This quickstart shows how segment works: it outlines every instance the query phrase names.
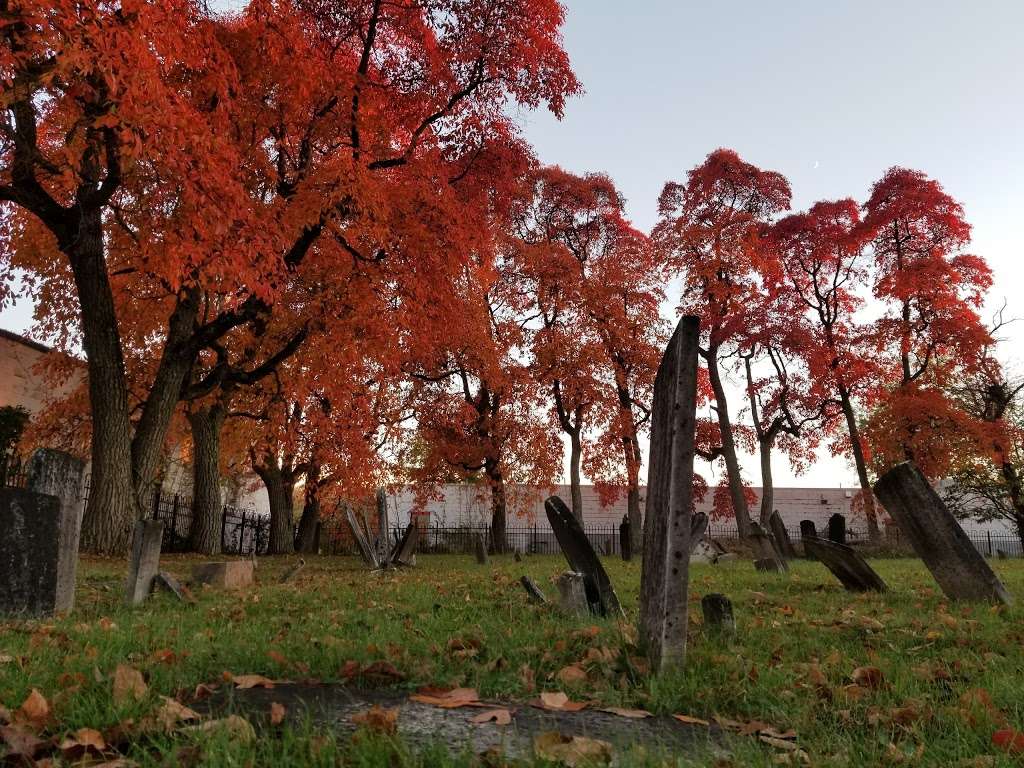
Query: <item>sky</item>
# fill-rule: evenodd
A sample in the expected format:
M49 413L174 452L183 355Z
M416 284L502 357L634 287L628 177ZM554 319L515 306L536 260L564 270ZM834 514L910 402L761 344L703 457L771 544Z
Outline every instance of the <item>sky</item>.
M974 252L986 257L994 271L993 307L1009 299L1009 314L1023 317L1024 251L1024 90L1023 3L1018 0L805 0L706 2L671 0L568 0L564 42L587 93L569 103L562 122L543 112L516 114L542 161L576 172L607 171L627 198L628 214L645 231L655 223L657 197L666 180L680 180L713 149L727 146L758 166L782 172L791 182L796 210L822 199L867 198L871 184L893 165L915 168L937 179L962 203L973 226ZM845 460L823 457L809 472L795 478L781 457L775 459L777 485L853 486L855 477ZM1007 329L1002 356L1019 370L1024 369L1024 321ZM22 333L31 327L31 304L22 303L0 313L0 326ZM757 483L756 460L745 460L746 473ZM237 8L238 1L221 0L213 6Z

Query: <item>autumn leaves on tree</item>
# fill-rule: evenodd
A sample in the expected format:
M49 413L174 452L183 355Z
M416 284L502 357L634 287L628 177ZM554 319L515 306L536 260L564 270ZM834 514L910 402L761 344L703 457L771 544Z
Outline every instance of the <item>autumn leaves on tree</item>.
M870 532L879 532L870 483L872 472L910 456L935 478L983 455L1021 498L1006 405L983 408L963 394L966 381L1003 380L990 352L992 335L976 315L991 278L982 259L965 253L970 231L959 205L922 173L893 168L874 188L867 203L823 202L792 215L787 179L720 149L663 192L651 237L631 226L615 184L603 174L577 175L538 162L510 116L510 104L561 112L580 88L560 42L563 8L554 0L445 0L432 4L362 0L250 2L234 15L216 15L190 0L131 5L53 0L7 8L0 47L5 113L0 129L0 200L4 204L4 290L10 295L19 279L37 301L37 332L87 356L86 386L37 419L35 435L91 445L91 488L82 541L93 552L122 552L171 452L185 450L194 471L193 549L216 553L222 477L244 466L262 477L270 494L274 553L310 548L325 500L367 497L375 487L415 482L425 496L440 481L477 481L490 500L493 546L503 550L508 509L522 486L544 488L560 478L566 443L573 513L583 517L582 478L594 480L605 501L622 493L636 531L643 516L641 451L654 377L673 306L702 320L700 456L725 466L722 501L744 535L750 530L750 481L741 475L741 452L760 454L761 522L772 510L772 453L779 448L796 468L807 467L820 443L852 459ZM294 498L301 487L304 506L296 539Z

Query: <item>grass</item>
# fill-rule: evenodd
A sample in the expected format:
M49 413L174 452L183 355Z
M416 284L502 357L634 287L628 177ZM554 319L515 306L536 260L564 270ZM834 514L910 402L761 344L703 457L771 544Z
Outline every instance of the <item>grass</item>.
M660 677L647 676L633 646L640 564L608 559L607 565L630 620L624 624L604 620L578 621L527 603L517 578L526 572L551 593L550 579L566 567L560 557L492 558L490 566L477 566L469 557L421 556L418 569L373 575L351 558L312 558L293 583L276 583L292 559L267 558L258 562L259 587L239 594L202 590L197 605L185 605L162 593L135 611L121 606L123 562L89 559L80 566L76 611L68 618L47 622L8 622L0 625L0 703L14 710L34 687L53 703L57 718L48 731L58 737L82 727L109 729L153 710L156 695L190 695L198 683L223 681L224 672L293 679L339 680L348 662L390 661L406 678L400 685L411 690L422 685L476 687L484 698L524 701L542 690L563 690L575 699L707 718L763 721L780 730L793 729L814 765L920 764L954 766L1016 765L1015 759L993 745L992 733L1001 727L1024 728L1021 688L1024 647L1021 609L947 603L920 562L908 559L873 561L890 588L887 594L850 595L817 563L795 562L788 576L757 573L747 561L691 568L691 621L688 662L682 673ZM389 739L367 735L353 742L307 724L295 728L262 730L249 745L224 733L147 737L132 744L129 756L142 765L170 764L199 754L208 765L470 765L479 761L438 748L415 753ZM726 736L725 753L694 755L680 764L770 765L784 757L749 736ZM721 591L734 601L739 636L730 644L701 631L699 597ZM118 663L141 669L150 689L146 699L118 706L113 702L110 679ZM1000 561L993 564L1013 595L1024 595L1024 561ZM588 676L580 683L562 684L558 672L569 665L582 665ZM162 567L185 576L194 559L166 555ZM638 751L621 756L623 763L661 763Z

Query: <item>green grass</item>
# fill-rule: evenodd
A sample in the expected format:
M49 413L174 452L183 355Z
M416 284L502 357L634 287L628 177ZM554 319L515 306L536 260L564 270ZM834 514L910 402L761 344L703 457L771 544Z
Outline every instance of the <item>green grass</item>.
M796 562L788 576L757 573L747 561L691 568L691 624L687 667L683 673L657 678L646 675L633 646L640 564L606 561L629 621L577 621L527 603L517 578L527 572L551 594L550 579L566 567L559 557L493 558L490 566L478 566L468 557L421 556L418 569L373 575L351 558L312 558L294 582L280 586L276 580L292 559L262 559L256 572L261 585L244 593L200 592L198 605L185 605L162 593L138 610L121 606L123 562L87 559L79 569L78 604L73 615L60 621L0 623L0 653L15 659L0 665L0 703L14 710L34 687L54 704L57 717L49 732L59 736L84 726L104 730L152 711L156 695L190 694L198 683L222 681L224 672L293 679L339 680L346 662L388 661L405 675L403 688L425 685L474 686L485 698L524 701L540 690L563 690L576 699L701 717L764 721L781 730L792 728L815 765L923 764L956 766L1017 764L990 742L997 727L1024 728L1021 688L1024 653L1021 609L947 603L922 565L916 560L876 560L873 564L890 586L888 594L850 595L818 563ZM300 728L262 731L253 745L222 735L145 738L132 745L130 757L145 765L185 760L177 751L199 742L204 765L470 765L475 759L437 749L414 753L387 738L342 739L308 724ZM699 596L722 591L734 602L739 636L731 645L702 633ZM726 736L728 758L700 755L696 764L772 765L778 754L748 736ZM147 700L118 707L112 700L110 677L118 663L141 669L151 690ZM1012 594L1024 595L1024 561L993 563ZM883 679L879 688L851 686L857 667L877 667ZM556 678L560 669L578 662L587 670L586 682L566 687ZM167 556L162 567L185 576L193 559ZM622 762L646 761L638 752Z

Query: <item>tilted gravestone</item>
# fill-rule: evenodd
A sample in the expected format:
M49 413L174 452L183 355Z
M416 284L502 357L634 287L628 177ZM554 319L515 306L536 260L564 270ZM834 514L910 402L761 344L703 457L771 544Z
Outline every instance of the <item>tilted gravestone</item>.
M787 559L794 559L796 556L795 548L789 536L788 531L777 510L774 510L769 519L769 524L777 549L782 556Z
M542 590L539 587L528 575L522 575L520 582L527 593L529 601L540 604L546 604L548 601Z
M954 600L987 601L1008 604L1012 602L1011 596L975 547L940 497L913 463L905 462L898 465L881 477L874 486L875 494L909 540L916 553L924 562L947 597Z
M163 531L163 523L158 520L137 520L134 530L125 590L125 604L132 606L137 606L143 603L152 591L154 580L158 575Z
M750 537L755 549L755 566L758 571L783 573L788 570L785 560L779 553L771 536L762 529L759 523L753 522L750 527L751 531Z
M841 513L835 513L829 517L828 526L828 539L833 542L839 544L846 544L846 519Z
M848 591L858 592L875 591L882 592L887 590L886 584L870 566L863 557L850 546L815 537L809 537L802 540L806 552L826 566Z
M621 558L625 561L630 561L632 556L631 541L631 528L628 515L624 515L619 527L620 547Z
M488 564L489 560L487 546L485 538L482 533L477 533L474 539L474 551L477 564L482 565Z
M545 512L560 547L574 572L582 574L588 602L595 607L599 615L620 617L624 614L609 577L580 524L563 500L557 496L551 496L545 500Z
M411 520L404 532L402 537L397 543L389 555L390 562L399 565L410 567L415 565L416 557L416 552L420 536L420 528Z
M33 492L57 497L60 503L60 538L58 543L57 586L58 601L54 610L65 614L73 610L81 524L84 508L82 488L85 464L82 460L62 451L45 448L34 451L29 460L27 468L27 488Z
M346 521L347 522L354 541L365 564L375 569L381 568L381 560L375 547L370 541L363 527L356 516L352 505L345 503Z
M590 602L587 595L586 580L582 573L574 572L565 572L558 577L557 582L559 593L559 606L563 612L571 616L582 617L590 614Z
M640 640L654 671L682 665L685 659L688 616L688 577L693 496L698 352L700 333L698 317L686 316L680 320L665 350L655 378L651 416L651 430L640 602Z
M375 540L377 556L379 562L388 562L392 559L389 556L388 533L390 529L388 517L387 495L383 488L379 488L376 492L375 501L377 520L377 535Z
M67 575L61 572L60 545L71 535L58 498L16 488L0 488L0 614L8 616L40 617L63 611L73 604L73 596L67 594L69 581ZM70 584L73 591L74 579L70 578Z
M735 635L736 629L732 603L726 596L718 593L714 593L703 596L701 602L705 628L711 632L730 638Z
M709 524L709 518L707 514L702 512L696 512L691 514L690 529L690 541L689 550L691 555L705 537Z

